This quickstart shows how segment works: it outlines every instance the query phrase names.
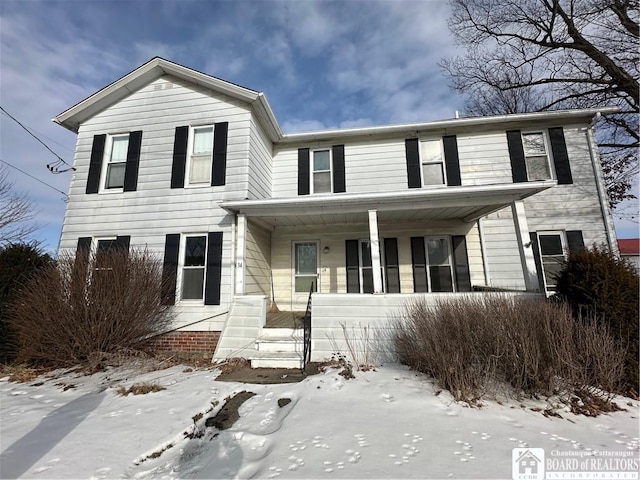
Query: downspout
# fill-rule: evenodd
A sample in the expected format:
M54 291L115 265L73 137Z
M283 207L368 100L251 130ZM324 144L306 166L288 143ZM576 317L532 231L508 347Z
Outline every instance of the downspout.
M603 218L609 251L613 254L617 256L619 255L615 234L615 228L613 224L612 215L611 211L609 207L608 200L604 186L604 181L597 144L593 130L595 123L599 120L601 116L600 112L595 114L586 131L590 156L592 164L596 186L598 194L602 217Z

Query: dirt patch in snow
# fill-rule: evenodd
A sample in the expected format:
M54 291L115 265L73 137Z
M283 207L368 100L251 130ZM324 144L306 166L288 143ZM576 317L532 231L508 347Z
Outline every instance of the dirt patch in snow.
M239 418L238 410L243 403L252 397L256 395L254 392L242 391L228 400L218 412L215 416L207 418L205 423L206 427L214 427L220 430L224 430L230 428Z

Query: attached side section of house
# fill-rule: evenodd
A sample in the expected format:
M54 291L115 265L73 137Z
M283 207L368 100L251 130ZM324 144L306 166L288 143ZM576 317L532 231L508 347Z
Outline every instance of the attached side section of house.
M267 310L303 311L313 293L314 360L330 351L325 338L334 334L339 324L355 318L381 322L412 295L440 296L499 289L520 292L552 292L553 274L569 250L596 243L617 251L611 216L605 197L591 122L596 110L569 111L457 119L415 124L283 135L264 95L156 58L58 116L56 121L78 133L75 167L61 239L60 250L108 248L114 244L145 247L157 253L176 280L174 292L166 300L176 306L179 335L197 338L212 350L222 332L217 356L224 359L262 334Z

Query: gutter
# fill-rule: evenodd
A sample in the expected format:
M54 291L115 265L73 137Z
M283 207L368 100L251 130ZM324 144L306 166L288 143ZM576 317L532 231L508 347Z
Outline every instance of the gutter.
M619 257L619 253L615 234L615 228L613 224L612 215L608 202L608 198L604 186L604 180L598 148L594 133L594 126L601 116L601 112L597 111L594 115L586 131L590 156L592 164L597 191L607 239L608 248L610 252Z

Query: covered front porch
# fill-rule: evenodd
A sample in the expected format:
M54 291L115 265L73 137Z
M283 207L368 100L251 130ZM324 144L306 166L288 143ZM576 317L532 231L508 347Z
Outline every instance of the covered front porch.
M270 309L273 303L280 310L304 310L311 288L319 294L340 293L356 294L466 292L493 286L487 280L487 267L482 242L482 234L478 220L488 214L508 207L513 219L514 243L512 253L519 256L526 291L535 292L540 289L523 200L556 184L553 180L513 184L453 187L392 193L352 194L347 193L276 199L232 201L223 202L222 206L237 216L235 242L235 295L265 295Z

